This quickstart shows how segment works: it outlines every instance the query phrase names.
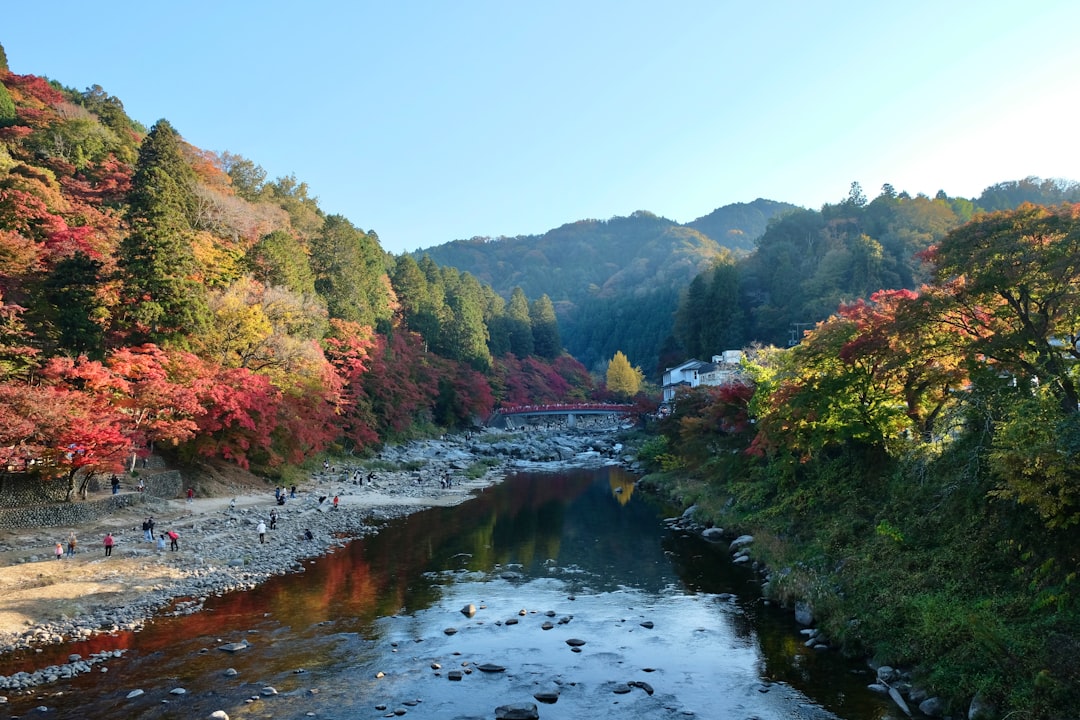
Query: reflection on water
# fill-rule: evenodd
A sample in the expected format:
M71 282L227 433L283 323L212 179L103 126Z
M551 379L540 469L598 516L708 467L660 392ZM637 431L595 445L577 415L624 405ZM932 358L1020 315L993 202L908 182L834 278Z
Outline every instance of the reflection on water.
M757 596L754 575L729 563L725 548L667 530L660 520L666 513L650 497L634 493L634 478L616 467L601 470L517 476L458 507L431 509L395 522L379 533L306 565L305 573L272 579L256 590L209 599L202 614L158 620L138 634L94 640L95 649L129 648L125 658L108 664L109 669L43 688L36 698L11 697L12 715L47 705L51 717L192 718L222 709L232 717L375 718L400 710L427 718L492 717L497 704L531 702L539 690L558 692L558 703L541 706L541 717L698 717L885 718L890 709L864 689L868 679L834 656L806 651L789 615L765 606ZM87 643L48 650L34 659L37 667L91 651ZM233 655L216 648L243 639L251 647ZM504 666L505 672L483 673L472 669L483 662ZM574 637L587 642L575 653L565 641ZM458 611L469 603L479 608L472 618ZM448 680L450 670L462 671L462 680ZM261 697L268 685L279 694ZM129 700L133 688L146 692Z

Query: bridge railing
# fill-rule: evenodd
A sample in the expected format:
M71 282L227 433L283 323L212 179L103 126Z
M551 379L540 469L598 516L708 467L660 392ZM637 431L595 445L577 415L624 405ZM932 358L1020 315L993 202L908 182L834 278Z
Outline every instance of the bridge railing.
M582 412L586 411L601 412L631 412L635 406L630 405L595 403L578 403L576 404L551 404L508 406L496 408L495 412L503 415L514 414L525 414L543 412L559 413L566 412Z

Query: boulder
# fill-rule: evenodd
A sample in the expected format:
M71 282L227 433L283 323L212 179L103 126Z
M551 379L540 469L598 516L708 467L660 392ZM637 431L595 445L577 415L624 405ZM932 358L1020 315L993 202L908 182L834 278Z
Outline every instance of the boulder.
M537 707L534 703L522 703L518 704L514 704L498 706L495 710L495 716L496 720L539 720L539 715Z
M797 601L795 604L795 620L801 625L807 626L813 623L814 618L812 609L809 604L803 601Z
M944 702L937 696L924 699L918 706L920 712L929 717L935 718L943 716L944 711Z
M751 535L742 535L732 540L729 546L729 551L734 552L743 547L752 544L755 538Z
M995 706L980 694L976 694L970 704L967 716L967 720L991 720L997 717L997 710Z

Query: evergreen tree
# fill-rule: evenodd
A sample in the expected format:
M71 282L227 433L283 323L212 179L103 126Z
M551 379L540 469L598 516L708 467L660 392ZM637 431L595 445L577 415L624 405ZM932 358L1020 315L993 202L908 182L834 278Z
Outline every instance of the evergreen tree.
M710 272L707 302L709 314L708 321L702 324L700 339L700 357L704 360L725 350L741 348L745 343L745 331L744 314L740 304L739 291L739 276L736 266L732 263L717 263Z
M17 111L13 101L8 91L2 82L0 82L0 127L6 127L13 124L17 118Z
M692 280L682 300L676 313L674 330L677 338L689 357L701 357L705 352L702 344L703 328L711 316L711 312L708 302L708 281L704 272Z
M507 312L510 347L511 352L519 358L526 358L534 353L534 345L528 301L521 287L517 285L512 292Z
M490 354L498 359L510 351L510 341L508 320L506 314L506 301L489 286L483 284L482 289L484 305L484 319L488 334L488 346Z
M433 306L428 278L413 257L406 254L396 258L391 278L391 282L407 327L421 335L431 348L439 345L440 317Z
M311 262L315 277L315 289L325 299L331 317L354 322L373 327L381 321L389 319L391 315L389 285L385 277L384 256L380 247L342 215L332 215L327 217L322 229L313 239L311 245Z
M487 346L487 334L483 320L482 297L479 282L470 274L464 273L452 291L447 293L447 304L451 314L442 334L445 345L445 356L468 363L478 370L485 371L490 369L492 359Z
M530 319L534 344L534 351L536 355L551 360L559 356L562 352L562 347L557 320L554 307L548 295L544 294L530 305Z
M104 349L104 334L102 325L97 320L104 312L102 303L97 293L101 280L99 275L102 263L81 252L77 252L59 261L43 283L43 295L52 311L52 322L56 329L58 345L73 356L85 355L93 359L101 359Z
M189 221L195 204L193 191L194 173L183 157L179 135L166 120L160 120L151 130L141 146L132 182L128 215L130 234L120 243L118 263L119 276L122 281L121 296L130 330L155 342L176 341L202 327L208 318L205 287L197 278L198 270L192 246L193 232Z
M245 258L246 266L255 278L265 285L283 287L297 294L315 294L314 277L305 248L294 235L284 230L275 230L259 239L248 251Z

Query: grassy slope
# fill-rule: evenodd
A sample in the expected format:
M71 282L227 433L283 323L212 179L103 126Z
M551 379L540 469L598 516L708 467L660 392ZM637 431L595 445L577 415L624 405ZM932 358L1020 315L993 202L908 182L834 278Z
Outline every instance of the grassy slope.
M973 461L977 449L956 446L938 458L899 464L854 449L802 466L786 484L770 476L770 469L737 459L714 459L694 473L675 472L648 477L665 493L698 506L702 515L720 525L756 535L755 552L774 571L769 593L784 600L809 599L821 626L850 653L868 655L884 663L912 668L922 686L949 700L952 713L966 713L967 704L977 692L993 701L1004 715L1015 710L1021 718L1068 717L1080 704L1080 613L1075 595L1076 550L1068 532L1047 532L1025 508L987 498L990 486Z

